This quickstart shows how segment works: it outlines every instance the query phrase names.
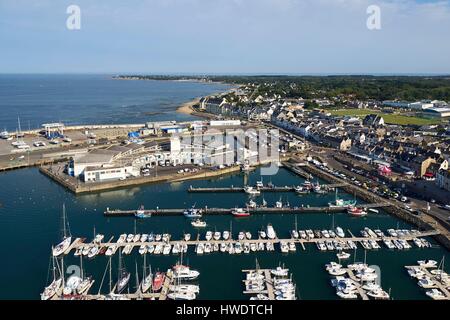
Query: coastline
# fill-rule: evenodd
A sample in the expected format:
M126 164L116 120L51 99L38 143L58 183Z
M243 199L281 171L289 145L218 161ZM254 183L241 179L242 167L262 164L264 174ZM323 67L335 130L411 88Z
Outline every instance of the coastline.
M194 105L198 104L201 98L196 98L192 100L184 103L182 105L177 108L176 112L188 115L190 115L195 112L193 108Z

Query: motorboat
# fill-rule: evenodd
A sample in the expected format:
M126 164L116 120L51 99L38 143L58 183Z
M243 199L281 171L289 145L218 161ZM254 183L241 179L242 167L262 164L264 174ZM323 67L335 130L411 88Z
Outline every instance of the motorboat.
M298 231L296 230L292 230L291 233L292 238L297 239L298 239L299 235Z
M196 294L192 292L188 291L179 291L175 292L172 292L167 295L168 298L172 300L195 300L196 298Z
M201 273L196 270L192 270L187 266L186 266L178 264L172 268L173 272L173 277L174 279L187 280L193 280L197 278L200 274Z
M386 300L390 298L389 294L387 292L380 288L373 290L366 293L368 296L373 298L376 299Z
M284 277L288 276L289 269L285 268L283 268L280 266L274 269L271 269L271 274L278 277Z
M433 260L420 260L416 262L422 267L429 268L433 268L437 266L437 261Z
M342 260L347 259L350 257L350 253L344 252L338 252L336 255L338 259Z
M205 235L205 239L208 241L209 241L211 240L213 235L212 232L213 231L207 231Z
M207 226L207 225L205 221L202 221L199 219L192 221L191 224L193 227L199 228L203 228Z
M245 186L244 188L244 192L248 194L253 196L256 195L260 195L261 191L250 186Z
M438 289L434 289L426 291L426 295L434 300L445 300L447 299L445 295Z
M345 234L342 228L338 226L339 227L336 227L335 231L337 236L341 238L344 238L345 236Z
M230 237L230 232L228 231L223 231L222 236L223 240L228 240Z
M270 224L268 224L266 231L267 237L270 239L275 239L276 237L276 232L274 230L273 226Z
M178 285L172 285L169 287L169 291L174 292L191 292L197 294L199 293L200 289L198 285L190 284L180 284Z

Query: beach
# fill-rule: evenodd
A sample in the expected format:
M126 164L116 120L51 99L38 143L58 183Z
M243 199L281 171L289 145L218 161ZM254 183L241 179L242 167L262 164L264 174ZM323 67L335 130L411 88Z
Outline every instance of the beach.
M177 112L180 113L189 115L193 113L194 112L193 107L195 105L199 103L200 99L201 98L197 98L193 100L182 104L182 105L177 108Z

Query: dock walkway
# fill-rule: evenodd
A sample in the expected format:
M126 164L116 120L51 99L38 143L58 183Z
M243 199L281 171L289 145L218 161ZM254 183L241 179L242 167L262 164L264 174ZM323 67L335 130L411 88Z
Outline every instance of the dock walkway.
M351 236L353 237L337 238L324 238L300 239L288 238L284 239L280 238L270 239L251 239L239 240L231 238L227 240L200 240L200 237L194 240L170 240L166 242L161 241L143 242L121 242L123 243L112 242L112 237L109 242L99 243L89 242L91 243L83 243L80 238L76 238L75 240L64 253L65 255L69 254L71 250L76 250L80 248L91 247L97 246L99 248L108 248L112 246L117 250L131 245L130 253L137 247L144 245L151 246L149 245L155 246L159 244L167 244L171 245L180 244L185 244L189 247L190 246L194 247L200 244L204 244L209 243L213 245L225 243L226 244L247 243L251 244L253 243L257 244L262 243L267 245L267 243L276 244L292 242L296 244L300 244L304 249L306 244L314 244L318 242L322 242L328 240L334 240L344 242L352 241L356 243L369 239L378 242L385 240L395 240L402 239L410 242L412 239L431 236L438 235L440 231L431 230L412 235L408 235L400 237L395 237L389 236L373 238L359 237Z
M252 214L284 214L307 213L326 213L324 214L333 213L344 212L348 209L344 207L313 207L306 206L302 207L284 207L284 208L268 207L246 208ZM130 210L112 209L108 208L104 211L104 215L109 217L128 216L133 216L138 214L138 212L144 215L145 217L158 216L182 215L186 209L176 208L163 208L139 210ZM206 207L204 208L198 208L202 210L202 214L213 215L219 215L230 214L234 208L210 208ZM364 204L358 205L358 207L367 208L383 208L392 205L388 203L371 203L369 204Z

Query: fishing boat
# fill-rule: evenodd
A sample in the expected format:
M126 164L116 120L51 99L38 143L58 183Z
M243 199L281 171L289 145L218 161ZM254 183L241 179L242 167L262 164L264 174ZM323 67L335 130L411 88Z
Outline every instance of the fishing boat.
M203 228L207 226L207 225L205 221L202 221L199 219L192 221L191 224L193 227L199 228Z
M268 224L266 231L267 237L270 239L274 239L276 238L276 234L272 225L270 224Z
M62 220L63 226L63 240L57 245L53 248L52 252L54 257L60 256L62 254L69 248L71 244L72 238L68 233L66 226L66 219L65 204L63 204Z
M231 211L231 214L236 217L246 217L250 216L250 212L248 210L241 208L236 208Z
M353 216L363 216L367 215L367 211L362 208L351 206L349 206L347 210L347 213Z
M345 208L352 207L356 205L356 200L345 200L338 198L338 194L336 189L335 200L336 201L328 203L329 207L332 208Z
M154 292L156 292L160 291L164 283L165 279L165 273L161 272L157 272L154 277L153 280L152 287Z
M184 210L183 215L188 218L201 218L202 214L202 210L200 209L198 209L193 206L194 207Z

